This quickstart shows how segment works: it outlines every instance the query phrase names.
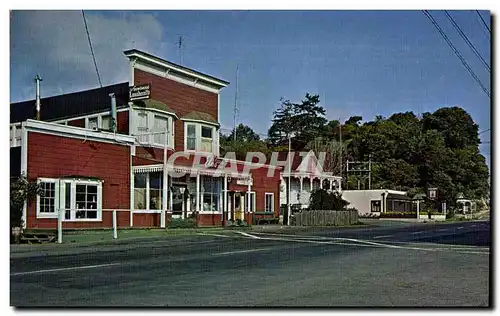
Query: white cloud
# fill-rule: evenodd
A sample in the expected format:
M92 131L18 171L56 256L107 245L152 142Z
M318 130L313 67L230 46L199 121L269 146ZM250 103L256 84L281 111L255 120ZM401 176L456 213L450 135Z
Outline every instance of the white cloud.
M32 79L36 73L40 73L44 79L42 95L65 93L91 88L98 87L97 77L89 46L81 11L18 11L11 13L11 98L19 98L32 97L32 93L26 90L26 86L32 86ZM85 14L103 86L129 80L128 59L123 55L123 51L134 47L148 52L152 54L164 55L166 46L162 43L163 27L153 14L137 13L126 13L109 15L86 10Z

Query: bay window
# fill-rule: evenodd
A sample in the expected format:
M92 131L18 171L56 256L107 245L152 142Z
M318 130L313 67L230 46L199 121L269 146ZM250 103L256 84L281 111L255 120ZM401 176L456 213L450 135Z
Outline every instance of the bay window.
M217 144L218 134L215 126L208 125L199 123L185 122L185 150L194 151L213 153L218 154L218 149Z
M167 147L172 147L173 141L173 121L171 117L152 111L136 110L132 112L133 114L133 129L132 134L135 135L138 142L143 145L148 145L152 146L163 147L166 141ZM165 141L165 132L167 132L168 137Z

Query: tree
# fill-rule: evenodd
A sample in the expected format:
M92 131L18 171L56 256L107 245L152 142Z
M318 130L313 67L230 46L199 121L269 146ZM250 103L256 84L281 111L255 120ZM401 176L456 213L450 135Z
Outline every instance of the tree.
M11 223L11 227L21 227L23 223L22 222L22 212L25 202L31 201L38 195L42 195L42 189L41 185L35 182L31 182L26 178L27 177L23 175L17 178L11 179L10 190L10 203Z
M259 141L260 139L259 135L250 127L246 125L240 123L236 128L236 141L238 142L242 142ZM227 141L231 141L234 140L234 130L235 132L234 128L228 136L224 136Z
M288 142L288 137L293 134L294 135L292 145L293 150L302 150L311 141L322 134L327 120L324 116L326 112L324 108L319 104L320 100L318 95L311 95L307 92L304 99L299 103L293 103L289 100L282 99L281 107L273 113L273 117L272 124L268 131L269 141L272 147L276 147Z

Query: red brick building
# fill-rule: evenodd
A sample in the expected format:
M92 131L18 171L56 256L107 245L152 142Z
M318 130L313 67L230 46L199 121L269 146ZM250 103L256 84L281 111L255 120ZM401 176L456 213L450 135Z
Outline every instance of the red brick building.
M219 156L219 133L220 93L228 82L169 62L137 50L124 52L130 63L130 81L102 88L40 99L40 120L33 120L36 116L35 100L11 104L11 178L25 173L29 179L43 184L44 194L24 207L23 218L26 228L55 228L59 211L63 212L63 227L70 228L112 227L112 210L118 210L118 227L162 227L173 217L195 217L199 225L221 225L228 220L244 219L250 222L255 213L264 213L277 217L279 212L280 168L262 164L231 160ZM137 98L142 92L144 99Z

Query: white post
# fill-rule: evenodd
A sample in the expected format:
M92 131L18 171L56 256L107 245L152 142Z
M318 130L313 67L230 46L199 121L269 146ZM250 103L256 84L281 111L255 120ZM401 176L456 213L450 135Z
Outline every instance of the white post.
M320 189L323 189L323 178L320 177Z
M289 143L288 160L289 166L288 171L288 181L287 200L287 225L290 226L291 216L291 169L292 162L290 158L291 158L291 137L289 134Z
M313 178L311 175L310 180L310 192L314 191L313 190Z
M200 175L198 172L196 175L196 207L195 209L198 214L200 211Z
M163 165L163 182L162 180L163 185L161 214L160 225L161 228L165 228L166 226L165 211L167 209L167 205L168 183L168 168L167 163L168 157L167 159L168 152L167 147L168 141L167 143L168 137L168 124L167 122L167 127L165 131L164 138L165 136L164 142Z
M333 180L331 179L329 180L330 186L329 184L330 190L333 190Z
M417 219L419 219L419 209L420 211L419 206L420 201L418 199L417 202Z
M58 243L61 244L62 242L62 232L63 228L62 225L63 215L64 213L61 208L59 208L58 217Z
M247 213L250 213L252 209L251 208L251 178L250 178L248 183L247 192Z
M117 215L116 210L113 210L113 239L117 239Z
M224 200L223 211L223 218L228 219L228 213L227 215L228 205L228 194L227 189L228 191L227 178L227 174L225 174L224 177L223 193L224 197L223 202Z

